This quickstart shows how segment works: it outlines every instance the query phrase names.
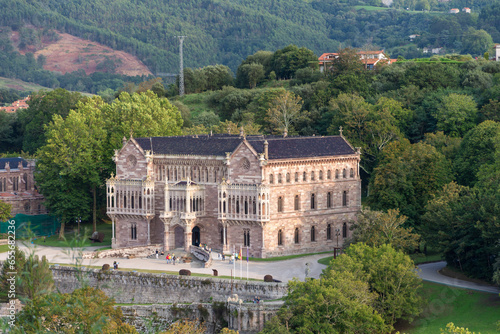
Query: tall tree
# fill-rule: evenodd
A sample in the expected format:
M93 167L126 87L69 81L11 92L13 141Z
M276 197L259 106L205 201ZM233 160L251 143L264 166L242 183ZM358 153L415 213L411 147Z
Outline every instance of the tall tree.
M408 252L413 251L418 247L420 236L412 232L412 228L402 227L408 218L399 214L399 209L389 209L387 213L379 211L373 211L365 207L357 214L357 220L351 225L352 233L352 243L362 242L370 246L380 246L387 243L396 249Z
M124 136L130 136L131 134L135 137L150 136L161 136L180 135L183 122L179 111L165 98L158 98L151 90L143 93L129 94L125 92L121 93L118 98L111 105L102 107L105 114L106 124L106 128L108 132L109 144L111 149L116 149L120 147Z
M291 91L285 91L272 100L270 108L267 111L267 118L268 122L274 125L274 131L283 134L292 134L292 125L301 119L307 117L307 112L301 111L302 107L302 100L299 96L295 96Z
M105 147L107 136L103 114L100 109L106 105L99 96L84 103L78 104L78 111L71 111L66 120L57 114L47 128L47 144L38 151L37 173L35 177L42 193L45 197L45 205L53 215L59 217L61 221L60 238L64 237L64 225L78 217L86 220L90 211L90 203L93 202L94 232L96 228L96 188L103 182L100 174L106 154Z
M309 279L305 282L293 281L289 282L289 291L282 308L278 313L278 320L267 323L262 333L355 333L359 332L366 333L388 333L390 327L385 324L381 315L373 308L378 294L371 292L367 282L355 274L347 271L339 272L331 270L328 275L320 280Z
M352 273L356 279L367 282L370 290L376 293L377 297L374 303L375 310L379 312L386 324L392 327L397 319L405 319L411 321L421 313L423 300L419 293L421 285L421 280L415 270L414 264L408 255L396 250L389 245L383 245L379 247L370 247L363 243L359 243L348 247L344 254L331 262L322 275L323 279L335 278L338 274Z
M453 94L443 97L441 105L436 112L434 116L437 120L437 128L454 137L462 137L468 131L474 127L476 123L477 106L471 95Z
M29 108L20 111L19 115L19 119L24 129L23 136L23 150L32 154L39 148L46 143L45 126L50 123L54 115L60 115L63 119L68 115L70 110L75 108L78 101L84 97L78 92L70 92L64 89L59 88L52 91L40 91L31 95L28 102Z
M485 121L472 129L465 135L458 151L454 165L457 176L457 183L468 186L473 186L477 180L477 175L482 166L486 164L491 164L495 161L496 142L497 138L500 134L500 123L492 121Z
M381 153L379 162L370 181L370 192L368 200L371 207L378 210L399 209L408 219L407 225L417 227L417 232L421 215L425 213L425 206L429 199L446 184L453 179L450 162L432 146L422 143L411 144L407 139L403 139L398 142L393 142L387 145Z

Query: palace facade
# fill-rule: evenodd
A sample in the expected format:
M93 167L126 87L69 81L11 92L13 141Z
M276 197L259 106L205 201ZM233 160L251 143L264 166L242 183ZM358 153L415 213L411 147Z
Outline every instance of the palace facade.
M207 135L172 137L133 138L123 140L123 147L115 152L116 175L107 180L107 213L113 223L112 247L117 248L163 244L165 250L184 248L187 252L191 245L206 244L213 249L238 250L242 247L253 257L267 257L332 250L342 245L349 232L349 224L361 208L361 180L359 174L360 150L353 148L343 136L311 137L246 136L242 133L238 135Z
M14 216L19 213L28 215L45 214L47 213L46 209L43 204L44 198L40 195L36 189L33 176L35 168L35 160L28 161L19 157L17 158L0 158L0 200L12 205L11 216Z

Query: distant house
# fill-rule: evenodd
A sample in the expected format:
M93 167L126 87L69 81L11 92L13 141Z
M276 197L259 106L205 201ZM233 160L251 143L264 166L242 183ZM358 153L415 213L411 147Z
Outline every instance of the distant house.
M464 7L462 10L462 12L469 13L471 13L471 9L467 7Z
M377 65L386 64L391 64L397 61L397 59L391 59L385 54L383 50L379 51L358 51L357 53L365 66L365 69L374 69ZM338 53L324 53L318 58L320 71L323 72L330 62L331 64L334 59L338 58Z
M28 99L29 101L29 96L25 98L14 102L13 102L11 106L4 107L0 107L0 111L4 111L7 113L13 113L17 112L18 109L25 109L29 107L29 106L27 103Z
M438 0L438 2L445 3L445 2L449 2L452 0Z
M495 44L495 49L496 53L495 58L496 61L500 61L500 44Z
M456 14L460 12L461 11L457 8L453 8L449 10L449 13Z
M411 34L413 35L409 35L409 39L410 41L414 41L416 38L420 36L421 35L415 34Z

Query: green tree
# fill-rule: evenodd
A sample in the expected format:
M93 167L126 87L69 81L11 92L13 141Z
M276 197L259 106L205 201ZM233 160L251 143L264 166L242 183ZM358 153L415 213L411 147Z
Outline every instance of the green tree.
M31 253L27 258L18 277L19 285L19 294L30 300L32 300L39 296L45 295L51 293L54 289L54 282L49 264L45 256L43 256L40 260L37 254Z
M392 328L397 319L403 319L411 321L421 313L423 300L419 293L421 286L421 280L415 270L414 264L408 255L396 250L389 245L383 245L379 247L370 247L362 243L349 246L343 255L331 262L322 275L322 279L336 278L347 273L352 273L356 279L368 283L369 291L377 294L374 304L374 308L382 317L387 325Z
M54 115L60 115L63 119L68 115L70 110L75 108L78 101L82 99L82 94L75 92L70 92L60 88L49 92L42 91L32 94L28 102L30 107L19 112L19 119L23 128L23 151L33 154L42 146L46 143L45 126L50 123Z
M271 105L267 112L267 121L273 125L276 132L283 134L292 134L292 125L302 119L307 117L307 112L301 110L302 106L301 98L288 91L286 91L281 94L271 101Z
M265 73L264 67L262 64L253 63L249 64L243 64L238 68L237 77L237 82L239 82L241 88L246 87L253 89L260 81L264 79Z
M356 147L361 147L363 154L362 159L362 167L370 173L373 167L374 163L382 149L391 142L402 137L401 133L398 127L399 122L394 115L398 116L404 122L404 111L396 101L385 99L381 99L379 104L375 107L365 101L364 98L356 94L341 94L330 101L330 109L333 114L332 123L328 129L329 133L333 135L338 133L340 127L343 127L343 135Z
M21 277L22 272L26 261L25 253L17 247L15 247L14 250L10 250L8 254L10 258L2 262L2 267L0 277L0 302L8 302L9 298L8 293L9 292L11 283L6 279L15 279Z
M338 272L331 270L328 276L318 280L307 279L305 283L296 280L289 282L289 293L285 298L285 302L278 316L279 322L275 321L266 325L262 333L281 333L284 328L291 333L389 333L389 328L384 322L380 314L373 307L377 298L377 294L370 291L368 283L354 274L346 271Z
M462 53L469 53L473 55L481 55L488 51L493 44L492 38L484 29L477 30L473 27L469 27L467 31L463 34L461 42L462 44Z
M4 222L6 221L11 217L11 213L12 205L4 202L0 200L0 222Z
M491 164L495 161L496 141L500 133L500 123L492 121L486 121L471 129L463 138L463 139L454 162L454 167L457 177L457 183L468 186L473 186L477 180L477 174L481 167L486 164Z
M476 334L476 333L471 331L467 328L460 327L456 326L452 323L448 323L445 329L440 329L440 333L443 334Z
M35 297L33 301L28 303L18 314L16 320L16 326L11 333L66 333L70 334L83 333L137 333L134 327L123 322L123 316L120 307L114 308L115 303L113 299L108 297L100 290L89 287L74 290L71 294L66 294L54 293L42 296Z
M368 200L372 208L378 210L399 209L403 215L408 217L407 225L417 227L417 232L421 215L425 213L425 206L429 199L445 185L453 179L450 162L432 146L422 143L411 144L407 139L402 139L398 142L393 142L387 145L382 151L377 165L370 180L370 193Z
M151 90L143 93L129 94L125 92L120 94L119 98L110 105L102 108L105 114L106 123L106 127L108 134L108 138L111 149L116 149L122 146L122 138L132 134L136 137L155 136L163 136L180 135L183 122L179 111L165 98L158 98Z
M445 133L455 137L462 137L464 134L475 126L476 122L477 107L475 102L471 96L459 94L450 94L442 99L442 104L438 109L434 116L437 121L437 125L438 129L444 131Z
M441 131L434 133L425 133L424 143L430 145L434 147L450 161L454 160L460 148L461 142L462 142L462 138L453 137L446 135Z
M408 217L399 214L399 209L389 209L387 213L379 211L373 211L365 207L357 214L357 219L353 223L351 228L352 232L352 243L362 242L370 246L380 246L387 243L396 249L408 252L413 251L418 247L420 236L412 232L412 228L407 228L403 227Z
M52 214L61 219L60 239L64 237L64 227L67 222L73 221L76 217L80 217L84 220L88 218L90 210L90 203L93 203L93 218L94 232L96 228L97 196L97 189L103 182L102 168L105 163L107 133L105 127L105 120L101 111L106 105L99 96L77 104L77 111L71 111L66 120L57 114L47 128L47 144L38 151L37 173L35 177L42 193L45 197L45 204Z
M270 60L270 70L275 72L279 80L280 79L290 79L298 69L313 66L317 66L317 61L318 59L314 52L304 47L299 48L297 45L289 45L275 52Z

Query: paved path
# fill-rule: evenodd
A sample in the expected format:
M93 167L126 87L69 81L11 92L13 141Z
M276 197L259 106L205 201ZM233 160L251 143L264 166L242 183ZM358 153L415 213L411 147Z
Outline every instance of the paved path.
M500 289L493 286L481 285L477 283L465 281L443 275L438 272L447 265L445 261L439 262L424 264L418 266L421 270L419 274L422 279L428 281L434 282L450 286L480 291L494 293L500 293Z
M112 266L115 259L119 264L119 268L124 269L145 269L154 270L177 271L181 269L188 269L194 273L200 273L212 275L212 269L217 269L220 276L231 276L232 270L237 279L240 277L247 278L247 264L246 260L238 261L234 264L229 264L229 258L223 261L217 257L217 253L213 253L213 265L209 268L198 268L199 264L195 262L191 264L167 264L164 257L159 259L151 258L137 258L131 259L115 258L93 259L83 261L83 265L101 266L106 263ZM313 255L290 260L267 262L262 262L250 261L248 264L248 278L262 279L265 275L270 274L275 279L285 282L297 278L304 281L306 269L306 263L309 263L309 277L319 278L322 271L325 266L318 263L318 259L328 256L328 254L323 254L319 255ZM71 264L75 264L78 254L66 248L37 246L34 248L37 255L42 256L46 256L50 263ZM0 253L0 262L6 259L8 253ZM101 247L87 247L85 252L94 250ZM18 245L27 251L29 247Z
M84 260L83 265L101 266L106 263L111 265L116 259L120 268L133 270L140 269L175 271L182 269L188 269L194 273L212 274L212 269L217 269L220 276L231 276L232 272L236 278L247 278L247 264L245 260L230 264L228 258L224 261L220 260L215 252L213 259L213 265L209 268L197 268L197 263L189 264L167 264L165 259L136 258L132 259L111 258ZM266 262L249 261L248 266L248 278L263 279L264 275L270 274L275 279L286 282L296 278L304 281L306 270L306 263L309 263L309 277L318 278L325 267L316 261L329 255L327 254L308 256L290 260ZM441 275L438 271L447 264L442 261L440 262L419 265L419 275L424 280L457 287L493 293L500 293L500 289L490 286L486 286ZM75 262L78 254L68 249L55 247L35 246L35 252L40 256L45 255L51 263L71 264ZM0 253L0 262L6 259L8 253ZM88 247L84 251L92 251L101 247ZM20 246L26 250L30 247Z

